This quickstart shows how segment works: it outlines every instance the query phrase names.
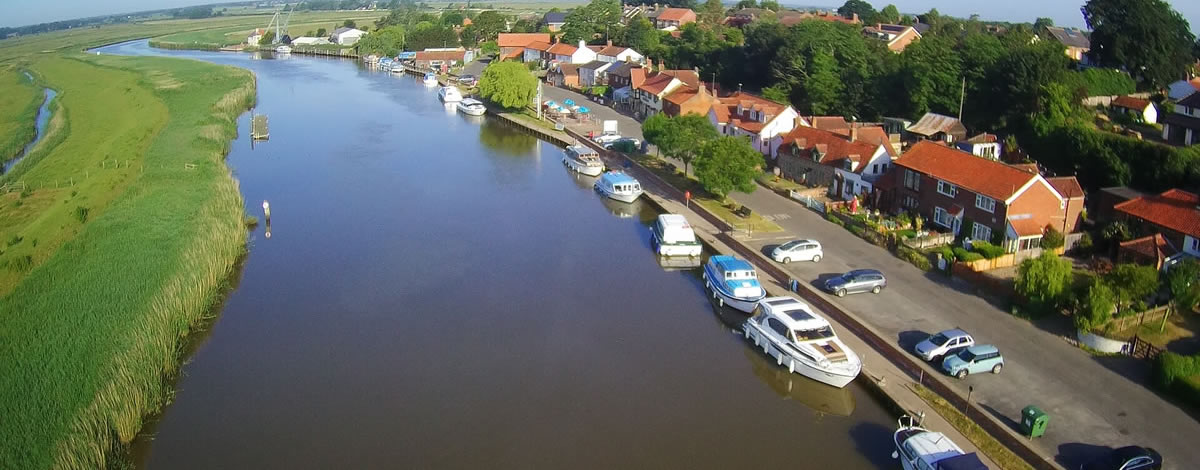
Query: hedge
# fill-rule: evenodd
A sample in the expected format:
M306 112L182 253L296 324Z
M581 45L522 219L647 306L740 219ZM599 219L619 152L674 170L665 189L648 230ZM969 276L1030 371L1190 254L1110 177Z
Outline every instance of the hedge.
M1200 355L1194 356L1185 356L1170 352L1162 352L1155 361L1154 374L1155 383L1159 388L1184 401L1193 405L1200 406L1200 378Z
M921 252L902 245L899 245L896 251L897 256L909 262L918 268L924 271L930 271L932 268L932 264L927 255Z
M952 251L955 257L958 261L965 262L972 262L984 259L983 255L973 252L968 252L965 248L961 247L954 247Z

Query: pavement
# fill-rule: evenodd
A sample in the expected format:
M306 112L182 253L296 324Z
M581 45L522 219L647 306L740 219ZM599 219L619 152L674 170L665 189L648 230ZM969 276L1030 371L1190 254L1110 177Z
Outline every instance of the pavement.
M791 238L813 238L822 243L825 256L820 263L791 263L784 268L795 278L815 287L831 276L856 268L877 268L886 274L889 287L878 295L862 294L835 300L837 304L906 351L927 335L956 326L971 332L979 343L995 344L1005 356L1005 367L1000 375L984 374L960 380L945 376L932 365L925 364L925 380L942 380L976 403L1015 433L1022 408L1032 404L1044 409L1051 417L1046 435L1034 441L1032 446L1049 460L1071 469L1111 448L1134 444L1153 447L1163 454L1168 468L1190 468L1200 461L1200 447L1192 442L1200 433L1200 422L1179 407L1165 400L1148 388L1149 367L1129 357L1096 357L1066 342L1062 336L1072 334L1070 324L1056 318L1035 323L1019 318L989 303L969 286L938 273L928 273L859 238L798 203L763 188L750 194L736 193L731 198L778 223L785 232L756 233L745 242L763 251ZM617 119L622 135L642 138L638 121L593 102L593 122L568 126L583 133L601 128L600 120ZM587 101L584 95L546 85L545 99ZM900 374L897 383L903 383L907 376Z

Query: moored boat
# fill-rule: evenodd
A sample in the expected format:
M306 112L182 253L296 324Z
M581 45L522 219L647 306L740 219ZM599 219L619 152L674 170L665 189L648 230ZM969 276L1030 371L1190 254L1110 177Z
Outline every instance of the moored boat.
M439 98L445 103L454 103L462 101L463 98L460 92L456 87L450 86L440 87L438 91Z
M473 116L483 116L486 112L486 108L483 103L477 100L468 98L462 100L458 103L457 108L462 113Z
M275 52L283 54L287 54L292 52L292 50L289 46L285 45L281 45L275 48Z
M611 171L605 173L594 183L594 189L600 192L607 197L622 202L631 203L637 199L641 195L643 191L639 182L634 178L624 173Z
M703 276L706 282L706 286L721 306L728 305L739 311L750 313L765 296L765 291L758 282L756 271L750 263L742 259L726 255L713 255L704 266Z
M989 470L975 453L966 453L943 433L930 431L915 424L912 417L904 416L899 419L899 426L893 437L895 448L892 457L901 460L903 470Z
M423 78L423 84L426 86L437 86L439 83L436 76L432 73L426 73Z
M838 388L844 387L858 375L862 368L861 359L837 337L828 321L813 312L809 306L791 297L773 297L760 300L743 327L744 336L770 356L776 359L776 363L789 371Z
M652 244L659 255L666 256L681 256L696 257L701 254L702 246L697 240L693 229L684 216L679 214L660 214L652 228Z
M573 145L565 148L563 161L564 165L573 171L589 176L598 176L604 172L604 164L596 151L589 147L584 145Z

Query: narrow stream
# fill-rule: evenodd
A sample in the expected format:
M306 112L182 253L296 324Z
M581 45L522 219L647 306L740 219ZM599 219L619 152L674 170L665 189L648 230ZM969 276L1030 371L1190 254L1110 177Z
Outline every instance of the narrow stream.
M3 170L0 174L6 173L27 156L36 144L40 142L45 133L45 129L51 116L49 109L49 105L58 93L54 90L49 88L44 88L44 100L38 112L36 120L36 131L35 138L25 146L21 152L14 158L3 163ZM24 74L31 82L35 79L27 70Z

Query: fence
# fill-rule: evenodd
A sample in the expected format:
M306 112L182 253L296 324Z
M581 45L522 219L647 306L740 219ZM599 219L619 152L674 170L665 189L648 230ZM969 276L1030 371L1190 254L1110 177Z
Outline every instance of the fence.
M1127 315L1115 318L1106 325L1106 330L1115 332L1125 331L1132 327L1146 323L1152 323L1161 321L1165 316L1169 314L1169 305L1163 305L1135 314Z
M932 234L924 237L904 239L903 243L910 248L920 250L950 244L954 239L954 235L949 233L943 234Z
M1087 97L1082 100L1082 105L1091 107L1098 106L1109 106L1113 100L1121 95L1113 95L1111 96L1093 96ZM1136 93L1128 95L1128 96L1136 98L1147 99L1150 97L1150 93L1146 92L1141 93Z
M823 214L826 212L826 207L825 203L809 195L805 195L793 190L789 190L789 197L802 203L811 210L813 210Z
M1165 349L1156 346L1135 335L1129 343L1128 354L1132 357L1152 361L1158 357Z

